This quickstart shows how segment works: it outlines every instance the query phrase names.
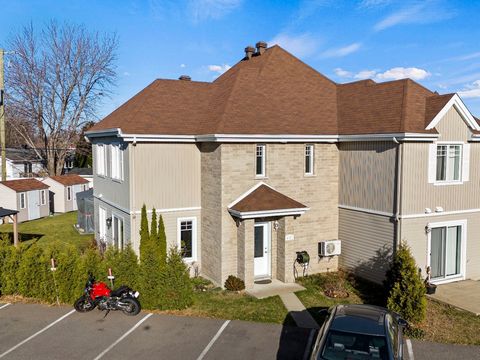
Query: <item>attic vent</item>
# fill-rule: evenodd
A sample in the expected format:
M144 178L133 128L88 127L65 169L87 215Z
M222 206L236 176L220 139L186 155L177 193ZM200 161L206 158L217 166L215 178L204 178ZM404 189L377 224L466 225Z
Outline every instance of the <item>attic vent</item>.
M191 81L191 77L187 75L181 75L179 78L179 80L187 81Z
M255 51L255 48L252 46L247 46L245 49L245 53L246 57L245 57L247 60L251 59L251 58L253 55Z
M262 55L265 51L267 47L267 43L263 41L260 41L256 43L256 48L257 50L256 54L258 55Z

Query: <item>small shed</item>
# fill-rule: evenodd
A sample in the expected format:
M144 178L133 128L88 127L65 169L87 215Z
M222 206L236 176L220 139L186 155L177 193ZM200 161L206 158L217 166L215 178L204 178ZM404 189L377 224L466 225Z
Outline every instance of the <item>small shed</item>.
M94 207L93 188L88 190L77 193L77 205L78 209L77 218L77 229L82 233L94 233Z
M50 200L51 204L50 211L53 213L64 213L77 210L77 193L88 190L89 189L88 180L85 179L78 175L73 174L69 175L53 176L41 180L50 187Z
M26 179L12 180L0 182L0 206L18 211L17 217L19 222L41 218L49 215L49 208L48 185L38 180L31 178Z

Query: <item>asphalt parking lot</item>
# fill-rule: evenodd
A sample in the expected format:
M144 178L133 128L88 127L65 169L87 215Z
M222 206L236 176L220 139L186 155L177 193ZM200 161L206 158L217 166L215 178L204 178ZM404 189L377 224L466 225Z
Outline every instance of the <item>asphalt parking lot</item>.
M70 307L47 306L36 304L0 304L0 359L131 359L231 359L304 359L308 352L308 344L313 335L312 330L271 324L153 314L144 312L133 318L117 312L112 312L104 319L104 313L97 310L84 314L77 313ZM436 344L426 342L412 341L411 346L415 360L472 359L480 359L480 347ZM406 359L414 360L409 355L406 348Z
M0 303L0 359L124 359L128 358L145 359L302 359L305 352L310 330L278 325L232 321L142 313L134 317L129 317L117 312L112 312L104 319L104 313L96 310L85 314L81 314L68 307L52 307L35 304L16 304L5 306Z

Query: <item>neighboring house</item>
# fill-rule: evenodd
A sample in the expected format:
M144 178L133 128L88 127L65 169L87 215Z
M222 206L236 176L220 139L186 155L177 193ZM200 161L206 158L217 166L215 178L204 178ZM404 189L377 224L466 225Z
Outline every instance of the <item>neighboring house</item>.
M51 213L63 213L77 210L77 204L76 197L77 193L88 190L89 188L89 181L78 175L72 174L48 177L42 180L46 184L50 187L49 197L51 202L50 209Z
M67 174L73 174L78 175L87 180L88 180L89 184L89 188L92 188L93 186L93 169L91 168L85 168L73 167L73 168L69 170Z
M0 207L16 210L18 210L18 222L37 219L48 216L49 214L49 203L48 190L49 186L35 179L21 179L17 180L11 180L0 182Z
M45 172L44 165L42 159L38 157L34 150L30 149L6 148L6 155L7 180L23 178L36 177ZM1 170L1 161L0 163L0 172Z
M423 274L430 265L435 283L480 277L480 125L456 94L439 95L408 79L379 83L369 80L338 85L276 45L266 50L266 44L258 42L256 50L248 47L244 58L212 83L194 82L185 77L180 80L156 80L86 133L93 144L96 239L120 246L129 243L138 251L141 206L154 207L163 216L169 245L181 247L186 262L198 266L201 274L221 285L231 273L244 279L248 289L257 279L272 278L287 282L294 281L295 252L306 251L310 254L309 272L333 271L342 266L372 280L381 281L393 250L402 241L408 243ZM324 256L338 252L338 243L330 240L341 240L340 256Z

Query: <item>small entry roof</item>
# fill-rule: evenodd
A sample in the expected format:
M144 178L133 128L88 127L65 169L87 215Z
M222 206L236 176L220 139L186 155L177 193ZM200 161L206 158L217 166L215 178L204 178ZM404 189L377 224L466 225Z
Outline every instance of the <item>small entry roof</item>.
M303 204L279 192L270 186L262 182L256 185L238 198L228 206L229 212L234 216L240 219L242 219L277 216L298 216L304 214L309 208Z
M7 208L0 207L0 218L1 218L17 214L20 211L9 209L5 209Z

